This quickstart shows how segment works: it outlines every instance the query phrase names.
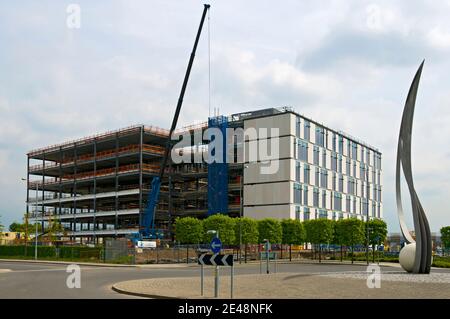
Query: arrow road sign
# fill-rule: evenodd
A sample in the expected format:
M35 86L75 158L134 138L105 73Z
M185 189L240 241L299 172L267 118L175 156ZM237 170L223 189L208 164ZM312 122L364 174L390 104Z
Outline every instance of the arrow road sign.
M225 255L217 254L212 255L210 254L202 254L198 256L198 264L201 265L223 266L233 266L233 255L229 254Z
M213 238L210 244L211 251L215 254L218 254L222 248L222 243L219 238L215 237L216 238Z

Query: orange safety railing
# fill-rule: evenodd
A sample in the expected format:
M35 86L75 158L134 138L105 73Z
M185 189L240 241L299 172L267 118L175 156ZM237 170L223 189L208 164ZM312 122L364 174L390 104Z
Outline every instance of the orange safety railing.
M166 137L170 134L168 130L153 126L148 126L140 124L141 125L134 125L124 128L116 130L109 131L77 139L62 143L44 147L38 149L32 150L27 154L30 156L34 156L45 152L56 151L61 148L65 148L73 146L76 142L78 146L80 146L89 143L96 139L98 140L105 138L110 137L116 134L120 134L122 135L135 130L143 126L145 131L162 137Z
M57 178L44 180L44 184L46 185L50 184L54 184L65 181L74 180L79 180L88 179L94 177L105 176L115 174L116 170L115 168L110 168L106 169L97 170L95 173L92 171L82 173L65 175L62 176L61 180ZM123 165L118 168L118 173L122 173L139 170L140 166L139 164L131 164L127 165ZM142 164L142 170L148 172L154 173L159 172L159 165L151 164ZM29 187L32 188L37 184L42 186L42 181L31 181Z
M131 145L119 148L118 148L116 153L116 149L112 149L99 152L94 156L93 154L89 154L81 155L76 158L77 163L97 159L116 156L114 155L118 154L122 154L130 152L136 152L140 150L139 145ZM162 155L164 152L164 147L160 146L143 144L143 151L146 151ZM43 164L34 165L29 167L29 171L35 171L45 169ZM75 158L69 158L62 161L61 162L62 165L72 164L75 163ZM60 163L58 161L53 163L46 163L45 168L51 168L58 167Z

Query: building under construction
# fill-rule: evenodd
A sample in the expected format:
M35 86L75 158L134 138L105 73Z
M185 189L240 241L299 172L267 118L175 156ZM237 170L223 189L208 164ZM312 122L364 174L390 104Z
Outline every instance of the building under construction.
M242 144L235 141L230 145L225 142L225 152L243 150L245 155L242 161L235 157L233 162L223 163L192 162L177 163L169 161L162 183L160 197L155 215L155 225L162 233L159 237L172 238L171 226L177 216L194 216L202 218L215 213L223 213L232 216L247 216L259 219L267 217L307 219L320 218L334 219L356 217L361 219L382 218L381 185L381 153L376 149L344 133L328 128L321 124L296 113L290 108L272 108L263 110L209 118L207 122L178 130L176 134L194 135L212 127L217 128L225 134L227 128L257 129L275 127L279 129L279 157L271 160L280 168L275 173L269 176L260 173L261 166L265 165L261 159L251 160L245 151L252 140L246 137ZM158 175L169 131L147 125L137 125L126 128L34 150L28 153L28 171L27 213L31 220L39 222L46 228L53 222L60 222L65 230L63 236L80 242L95 242L104 237L121 237L139 232L153 178ZM191 156L208 150L208 141L203 140L200 144L179 151L189 151ZM270 139L266 136L255 140Z

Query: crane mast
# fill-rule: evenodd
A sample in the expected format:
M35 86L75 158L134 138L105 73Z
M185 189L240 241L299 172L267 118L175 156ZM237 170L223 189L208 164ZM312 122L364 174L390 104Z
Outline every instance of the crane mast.
M207 12L210 7L210 4L204 4L204 8L192 51L190 57L181 90L178 100L175 112L170 129L169 134L161 164L159 174L153 178L151 185L151 189L148 196L147 206L144 212L140 227L140 234L141 239L146 238L156 238L155 221L156 209L159 199L161 183L164 176L166 166L169 159L169 155L172 147L171 137L177 125L178 119L183 101L184 96L188 82L196 51L206 15Z

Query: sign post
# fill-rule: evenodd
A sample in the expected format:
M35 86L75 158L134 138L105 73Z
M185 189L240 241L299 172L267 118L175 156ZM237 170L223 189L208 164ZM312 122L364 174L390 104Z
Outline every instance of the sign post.
M219 267L217 266L232 266L231 273L231 297L233 297L234 283L234 262L233 255L212 254L202 254L198 256L198 262L201 266L201 291L203 296L203 282L204 284L203 275L204 277L203 266L208 265ZM215 290L215 297L218 298L218 288L216 285Z
M210 244L211 251L216 255L219 254L222 248L222 243L218 237L217 235L215 238L213 238ZM219 288L219 267L220 266L216 265L215 270L215 298L219 297L218 296Z
M202 263L201 265L201 296L205 295L204 294L204 267Z

